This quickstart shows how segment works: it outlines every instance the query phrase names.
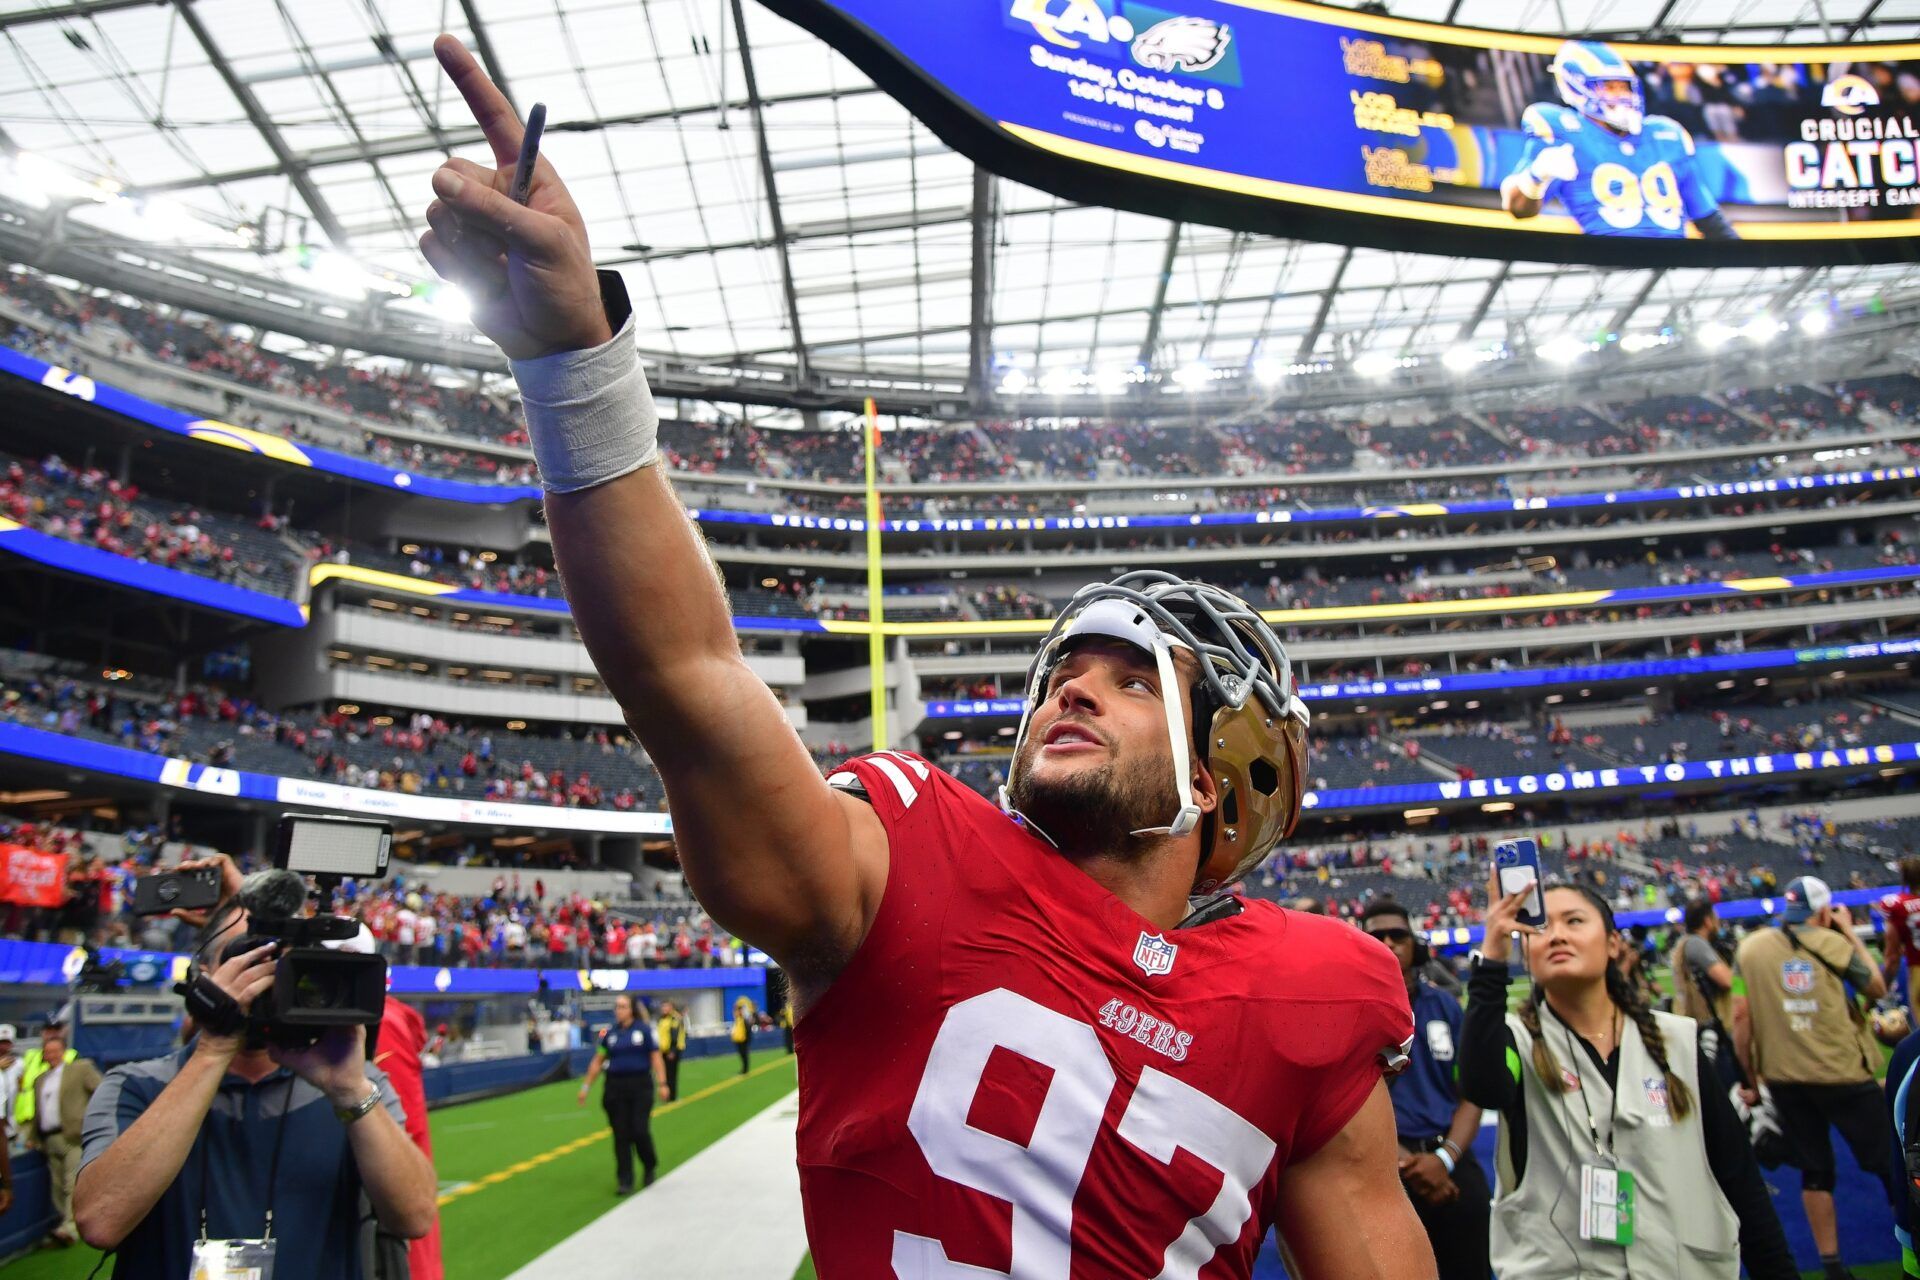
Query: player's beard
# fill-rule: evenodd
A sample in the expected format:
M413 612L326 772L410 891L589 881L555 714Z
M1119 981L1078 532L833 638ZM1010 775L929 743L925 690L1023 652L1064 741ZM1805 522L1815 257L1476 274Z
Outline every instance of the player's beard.
M1134 837L1133 831L1166 825L1176 807L1170 750L1132 754L1122 753L1095 768L1084 768L1060 775L1037 777L1033 766L1043 745L1038 736L1028 739L1009 773L1008 795L1017 811L1069 857L1107 857L1133 860L1160 842L1158 837Z

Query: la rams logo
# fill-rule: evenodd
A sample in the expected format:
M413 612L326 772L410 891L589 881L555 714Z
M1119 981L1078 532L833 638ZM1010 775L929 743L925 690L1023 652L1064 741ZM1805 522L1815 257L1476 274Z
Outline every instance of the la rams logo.
M1130 42L1135 34L1132 23L1111 11L1112 5L1101 0L1013 0L1008 15L1011 20L1029 26L1047 43L1063 49L1080 49L1083 42L1099 45Z
M1814 972L1812 962L1804 959L1790 959L1782 962L1782 983L1784 990L1790 994L1802 995L1812 992L1814 988Z
M1226 25L1198 17L1176 16L1155 24L1135 39L1131 51L1135 61L1153 71L1197 73L1216 67L1226 56L1231 38L1230 30Z
M1851 73L1841 75L1828 82L1822 91L1821 106L1848 116L1858 115L1866 108L1879 105L1881 100L1877 89L1865 78Z

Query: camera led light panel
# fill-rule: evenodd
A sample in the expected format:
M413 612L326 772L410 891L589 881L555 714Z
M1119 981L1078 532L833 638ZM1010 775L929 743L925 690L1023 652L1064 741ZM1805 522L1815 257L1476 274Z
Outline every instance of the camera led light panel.
M297 873L375 879L386 874L392 839L391 828L384 822L313 816L289 816L282 819L276 851L276 864Z

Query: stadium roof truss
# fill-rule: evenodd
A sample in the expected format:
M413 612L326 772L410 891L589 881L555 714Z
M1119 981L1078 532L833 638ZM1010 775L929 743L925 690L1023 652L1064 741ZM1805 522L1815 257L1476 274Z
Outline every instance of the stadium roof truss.
M640 342L678 393L793 406L847 404L870 392L899 407L985 407L1008 373L1041 386L1055 370L1107 378L1321 362L1344 368L1360 353L1435 358L1453 346L1747 319L1757 307L1903 300L1920 291L1920 266L1695 271L1574 268L1377 251L1269 238L1074 204L976 171L830 47L746 0L0 0L0 141L17 177L0 186L0 252L64 274L235 316L325 346L497 371L498 356L449 315L416 248L431 172L448 152L486 158L463 106L436 69L429 44L441 28L465 38L522 110L537 99L551 108L545 151L569 181L602 262L622 272L636 301ZM1920 0L1391 0L1394 15L1541 31L1781 42L1920 37ZM1219 395L1257 403L1250 379Z

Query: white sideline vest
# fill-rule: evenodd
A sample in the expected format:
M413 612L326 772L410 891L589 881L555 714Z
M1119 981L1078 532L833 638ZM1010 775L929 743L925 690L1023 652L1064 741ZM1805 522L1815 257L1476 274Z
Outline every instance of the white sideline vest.
M1496 1159L1499 1192L1492 1206L1491 1255L1495 1274L1508 1280L1739 1280L1738 1220L1710 1170L1700 1122L1695 1021L1655 1011L1675 1075L1689 1087L1695 1104L1685 1120L1674 1117L1665 1097L1664 1077L1648 1053L1634 1022L1624 1018L1617 1079L1621 1087L1614 1122L1613 1154L1635 1181L1634 1242L1626 1248L1579 1239L1579 1166L1595 1151L1580 1093L1548 1092L1534 1073L1531 1037L1515 1013L1506 1015L1518 1051L1528 1127L1525 1176L1516 1180L1507 1124L1500 1125ZM1578 1041L1544 1010L1541 1030L1560 1065L1578 1072L1603 1143L1614 1098L1606 1080Z

